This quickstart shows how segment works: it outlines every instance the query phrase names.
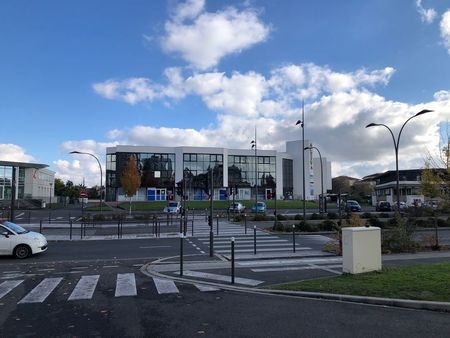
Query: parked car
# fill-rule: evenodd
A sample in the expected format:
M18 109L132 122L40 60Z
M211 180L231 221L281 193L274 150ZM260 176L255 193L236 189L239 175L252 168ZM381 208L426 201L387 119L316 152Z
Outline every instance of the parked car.
M257 202L257 204L253 204L252 209L251 209L253 213L265 213L266 211L266 204L263 202Z
M392 209L391 204L387 201L379 201L376 205L376 211L380 211L383 212L392 211Z
M233 202L235 203L231 203L228 209L230 211L228 212L236 213L240 213L244 211L245 210L245 206L241 203L239 202Z
M348 212L360 212L361 210L361 208L358 202L354 200L347 200L345 206L345 211Z
M168 205L164 208L163 212L171 214L177 214L181 213L182 209L181 203L180 202L172 201L167 204Z
M17 258L22 259L29 257L30 255L46 251L48 246L46 238L42 234L26 230L22 227L14 223L6 221L0 222L0 255L13 255Z

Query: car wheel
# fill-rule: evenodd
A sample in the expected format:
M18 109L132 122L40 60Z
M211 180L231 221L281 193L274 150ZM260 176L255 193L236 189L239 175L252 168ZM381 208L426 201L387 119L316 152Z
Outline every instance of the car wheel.
M31 252L30 248L26 245L18 245L14 250L14 256L19 259L23 259L28 257L31 253Z

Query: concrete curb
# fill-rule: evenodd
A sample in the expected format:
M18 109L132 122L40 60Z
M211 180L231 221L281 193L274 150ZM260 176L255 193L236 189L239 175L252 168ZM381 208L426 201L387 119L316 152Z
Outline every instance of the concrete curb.
M274 290L263 288L253 288L237 286L229 284L225 284L185 278L184 277L167 275L159 272L152 269L152 265L160 264L167 258L163 258L152 262L148 263L141 267L141 272L150 277L155 277L168 279L187 284L199 284L211 286L227 290L265 295L297 297L302 298L318 299L374 305L396 307L419 310L424 310L446 312L450 312L450 302L423 301L415 300L364 296L312 292L298 291ZM178 256L173 256L172 259Z

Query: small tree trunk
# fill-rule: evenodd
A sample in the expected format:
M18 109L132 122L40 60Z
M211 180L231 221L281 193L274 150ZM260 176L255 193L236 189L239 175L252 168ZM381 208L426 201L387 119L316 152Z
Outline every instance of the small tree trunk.
M131 215L131 201L132 197L130 195L129 200L129 215Z

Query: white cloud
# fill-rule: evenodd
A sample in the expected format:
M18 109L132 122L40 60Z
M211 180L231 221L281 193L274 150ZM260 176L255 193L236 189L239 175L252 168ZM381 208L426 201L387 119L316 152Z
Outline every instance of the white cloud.
M421 20L422 22L431 23L433 22L437 14L437 13L433 8L425 9L422 5L422 0L416 0L416 8L421 17Z
M434 95L434 99L437 101L449 101L450 99L450 91L442 90L437 92Z
M447 10L442 16L442 21L441 19L440 26L441 36L443 40L444 45L447 49L449 54L450 54L450 10Z
M165 35L161 40L162 47L166 52L179 54L192 67L203 70L216 66L222 58L228 55L238 53L266 39L269 33L270 29L259 20L257 12L249 8L241 11L233 7L229 7L223 10L212 13L204 11L204 1L192 0L178 6L175 10L171 20L167 21L165 25Z
M4 161L23 162L27 162L25 163L31 162L35 160L33 156L26 154L25 149L17 145L13 144L0 144L0 160Z

